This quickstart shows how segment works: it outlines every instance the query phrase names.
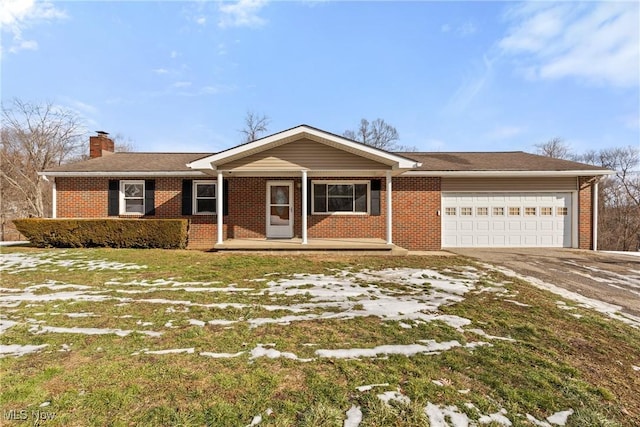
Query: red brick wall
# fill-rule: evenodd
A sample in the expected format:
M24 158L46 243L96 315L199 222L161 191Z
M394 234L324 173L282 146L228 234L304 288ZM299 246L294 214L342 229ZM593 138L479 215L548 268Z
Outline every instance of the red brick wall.
M394 242L405 248L427 250L440 249L439 217L434 212L440 208L440 180L436 178L397 178L393 180L394 202ZM266 181L292 181L294 185L294 235L301 237L301 215L302 201L301 178L235 177L227 181L229 197L228 206L229 215L224 218L225 225L224 238L264 238L266 233ZM99 218L108 216L108 178L76 178L60 177L56 179L57 191L57 217L62 218ZM381 215L308 215L308 238L386 238L386 186L384 178L342 178L348 180L381 179ZM190 218L189 247L212 247L216 241L216 217L196 215L185 217L181 215L182 207L182 178L172 177L155 178L156 186L155 197L156 215L148 218ZM132 177L127 179L144 179Z
M591 181L593 177L580 177L578 181L579 188L578 199L578 223L579 235L578 237L580 249L593 249L592 240L593 235L592 232L592 196L593 186Z
M437 215L441 207L441 179L437 177L394 177L392 183L393 211L393 242L402 247L413 250L441 250L441 217Z

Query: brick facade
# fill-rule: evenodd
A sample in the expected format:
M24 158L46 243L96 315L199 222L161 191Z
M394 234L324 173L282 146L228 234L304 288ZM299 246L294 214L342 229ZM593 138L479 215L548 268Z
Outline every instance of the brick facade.
M393 177L393 242L402 247L413 250L441 250L441 179L437 177ZM294 183L294 236L301 237L301 213L303 201L301 191L301 178L236 177L225 180L228 186L228 214L224 219L224 238L264 238L266 234L266 188L268 181L288 181ZM108 177L57 177L57 218L108 218ZM340 178L340 180L358 180L381 179L380 202L380 215L311 215L310 210L307 218L308 238L386 238L386 184L384 178ZM155 215L149 218L186 218L190 220L189 235L189 247L194 248L212 248L216 241L217 228L216 215L182 215L182 177L156 177L155 182ZM590 249L592 245L591 178L579 178L579 248ZM145 178L126 177L132 180ZM325 178L333 181L337 178Z
M578 230L578 247L581 249L593 249L592 240L593 235L592 222L593 215L592 212L592 192L594 187L592 186L593 177L579 177L578 182Z

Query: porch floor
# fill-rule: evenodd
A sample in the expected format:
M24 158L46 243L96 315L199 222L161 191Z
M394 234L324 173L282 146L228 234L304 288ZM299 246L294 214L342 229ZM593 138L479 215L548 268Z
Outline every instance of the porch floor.
M262 251L269 252L273 251L302 252L307 253L316 251L319 252L336 251L343 252L351 252L364 255L369 254L405 255L409 252L405 249L395 245L388 245L385 240L381 239L367 238L343 238L339 239L319 238L308 239L308 243L303 246L301 238L283 239L234 239L226 239L222 244L215 244L213 249L217 251L243 251L247 252Z

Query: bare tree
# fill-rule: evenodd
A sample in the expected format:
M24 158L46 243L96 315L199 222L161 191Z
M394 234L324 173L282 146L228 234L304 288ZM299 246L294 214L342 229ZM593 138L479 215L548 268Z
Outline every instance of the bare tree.
M239 131L243 134L243 143L251 142L259 138L261 134L266 133L267 131L267 126L269 125L270 121L269 117L265 115L259 115L252 111L246 112L244 128Z
M2 215L44 217L50 209L50 186L36 173L43 170L63 163L79 155L83 147L82 140L85 132L81 119L76 113L57 106L51 102L39 103L25 102L14 98L8 105L2 104L2 146L0 152L0 169L2 208Z
M347 130L342 134L346 138L381 149L389 151L416 151L414 147L410 147L398 144L399 136L398 132L395 127L388 124L382 119L378 118L370 122L363 117L357 130Z
M538 154L548 157L556 158L561 159L574 159L574 155L571 150L570 146L561 138L555 137L544 143L535 144L536 150Z

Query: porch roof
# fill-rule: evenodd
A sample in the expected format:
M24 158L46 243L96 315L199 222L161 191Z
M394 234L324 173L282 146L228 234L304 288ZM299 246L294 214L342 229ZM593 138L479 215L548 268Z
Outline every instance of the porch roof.
M250 142L249 142L200 159L187 164L188 167L197 170L214 170L225 169L225 165L230 164L241 159L250 157L295 141L307 140L333 148L355 157L367 159L378 164L375 169L400 171L413 169L421 166L420 162L410 158L373 147L306 125L302 125ZM334 170L343 172L352 168L339 165ZM330 172L333 170L322 167L323 172ZM300 167L292 167L291 170L300 170ZM270 171L270 168L265 168L265 171ZM310 171L314 169L304 168Z

